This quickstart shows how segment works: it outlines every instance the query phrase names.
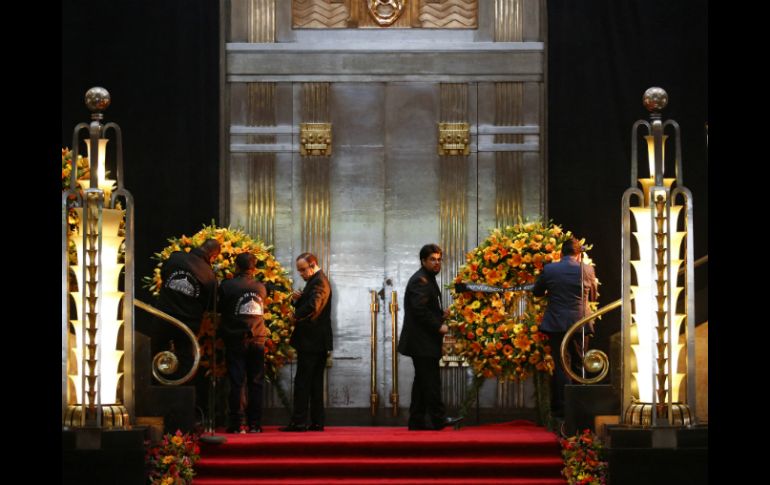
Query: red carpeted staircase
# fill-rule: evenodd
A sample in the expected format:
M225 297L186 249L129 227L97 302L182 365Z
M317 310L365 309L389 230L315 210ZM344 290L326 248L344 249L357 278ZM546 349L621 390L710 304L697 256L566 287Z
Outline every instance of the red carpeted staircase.
M265 433L246 435L227 434L227 443L220 445L201 445L201 459L196 468L195 485L295 484L311 485L342 484L480 484L554 485L567 483L559 476L562 465L559 443L555 435L527 420L508 423L465 427L459 430L446 429L441 431L409 431L405 428L379 427L327 427L324 432L282 433L275 426L265 427Z

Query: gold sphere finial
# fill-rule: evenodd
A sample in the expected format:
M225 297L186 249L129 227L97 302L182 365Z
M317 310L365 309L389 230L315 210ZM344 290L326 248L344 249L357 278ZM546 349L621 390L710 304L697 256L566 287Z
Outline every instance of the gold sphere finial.
M662 111L668 105L668 94L663 88L657 87L650 87L645 92L643 96L643 104L647 110L654 113Z
M85 97L85 103L88 109L93 113L97 113L105 110L109 107L111 100L110 94L105 88L96 86L98 87L93 87L86 92Z
M587 351L584 360L584 366L587 371L594 373L600 372L604 367L604 363L600 352L594 349Z

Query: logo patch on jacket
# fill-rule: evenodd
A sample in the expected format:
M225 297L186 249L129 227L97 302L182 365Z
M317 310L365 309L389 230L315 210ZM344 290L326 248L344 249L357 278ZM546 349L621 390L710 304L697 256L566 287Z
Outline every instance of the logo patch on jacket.
M255 293L246 293L238 301L235 308L235 314L238 315L263 316L263 303L261 297Z
M169 277L165 285L169 290L189 296L187 297L197 298L200 293L200 286L197 280L193 276L193 275L185 271L181 270L172 273Z

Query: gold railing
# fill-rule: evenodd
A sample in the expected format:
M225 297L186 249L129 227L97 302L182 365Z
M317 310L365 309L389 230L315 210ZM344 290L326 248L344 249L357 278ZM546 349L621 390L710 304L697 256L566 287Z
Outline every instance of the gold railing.
M189 372L179 379L175 380L166 379L160 374L170 374L174 372L178 365L178 358L172 351L162 351L155 355L152 362L152 374L161 383L167 385L180 385L189 381L196 373L198 369L200 361L200 347L198 343L197 338L192 332L189 327L179 320L156 308L135 298L134 303L135 306L181 329L192 342L193 346L194 362Z
M590 372L599 372L599 374L590 378L585 378L572 371L569 365L566 365L568 344L573 335L586 324L594 319L622 306L622 298L621 298L601 308L596 312L579 320L572 325L565 334L561 344L559 357L562 363L562 367L567 375L572 379L582 384L592 384L600 381L606 376L609 371L609 359L605 353L597 349L593 349L585 352L583 356L583 367ZM694 269L708 262L708 254L694 261ZM685 270L684 266L679 270L679 274L683 274Z

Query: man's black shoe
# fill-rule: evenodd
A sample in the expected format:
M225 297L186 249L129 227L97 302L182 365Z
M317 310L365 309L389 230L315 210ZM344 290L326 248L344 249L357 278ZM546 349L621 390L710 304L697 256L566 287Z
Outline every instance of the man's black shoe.
M454 426L463 421L465 417L445 417L440 429L444 427Z
M315 431L319 432L324 431L324 426L319 424L311 424L311 425L307 427L307 431Z
M257 425L253 425L249 427L248 433L262 433L263 431L261 426Z
M231 426L226 428L226 433L239 434L244 434L247 432L240 426L234 426L236 427Z
M294 423L290 423L288 426L279 428L279 431L284 432L305 432L307 428L306 427L305 425L299 425Z

